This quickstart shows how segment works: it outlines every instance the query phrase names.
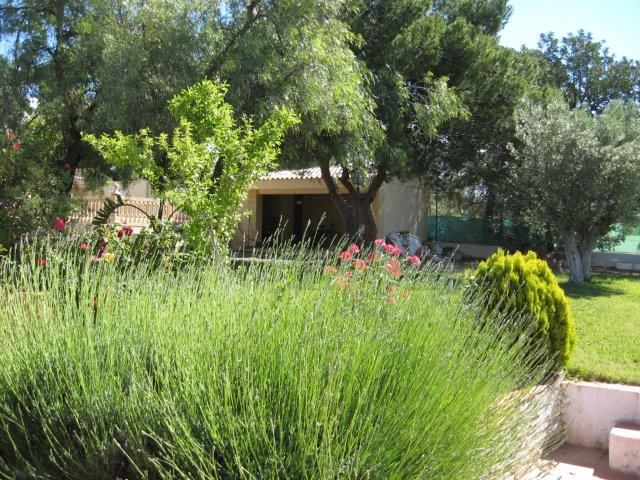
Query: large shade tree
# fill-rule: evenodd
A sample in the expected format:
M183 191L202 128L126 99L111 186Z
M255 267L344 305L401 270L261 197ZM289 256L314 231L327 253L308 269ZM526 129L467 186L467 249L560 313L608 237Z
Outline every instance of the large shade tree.
M640 62L624 57L617 59L609 50L604 42L594 40L591 33L580 30L575 34L570 34L558 40L553 33L542 34L538 46L541 54L548 64L545 77L546 82L562 90L571 108L583 107L594 113L601 113L612 99L640 101Z
M541 230L550 229L557 243L563 246L572 281L581 282L589 278L593 250L598 240L608 233L614 224L627 222L640 212L640 110L634 103L610 102L603 113L595 116L583 108L573 109L561 99L556 98L548 102L527 102L517 113L517 137L519 142L514 151L516 157L520 164L515 168L511 177L514 191L530 225Z

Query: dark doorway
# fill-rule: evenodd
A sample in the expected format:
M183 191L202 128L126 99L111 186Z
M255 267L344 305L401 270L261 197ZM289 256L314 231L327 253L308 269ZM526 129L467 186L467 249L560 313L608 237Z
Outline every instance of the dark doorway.
M293 218L293 241L297 243L302 240L304 233L304 228L303 199L303 195L294 195Z

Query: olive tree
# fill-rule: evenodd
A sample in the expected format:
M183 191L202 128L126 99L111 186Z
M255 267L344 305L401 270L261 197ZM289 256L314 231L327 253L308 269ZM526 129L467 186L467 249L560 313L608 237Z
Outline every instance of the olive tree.
M513 191L517 192L530 226L541 228L550 227L557 243L563 245L572 282L582 282L589 278L593 250L598 240L609 232L613 224L630 222L640 211L640 109L634 103L612 102L599 115L580 108L571 110L568 104L558 98L545 103L528 101L518 110L516 133L519 144L514 147L514 153L519 162L512 175Z

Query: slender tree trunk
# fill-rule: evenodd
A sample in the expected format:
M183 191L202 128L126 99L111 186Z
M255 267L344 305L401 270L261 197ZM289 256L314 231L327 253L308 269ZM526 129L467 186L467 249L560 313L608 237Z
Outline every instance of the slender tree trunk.
M363 221L364 227L364 242L368 244L372 244L377 236L377 227L375 215L373 211L372 204L366 201L366 204L361 207L361 217Z
M355 210L340 193L335 179L331 176L329 159L323 159L319 163L323 180L329 192L329 197L337 208L344 222L347 229L347 234L354 238L357 234L357 230Z

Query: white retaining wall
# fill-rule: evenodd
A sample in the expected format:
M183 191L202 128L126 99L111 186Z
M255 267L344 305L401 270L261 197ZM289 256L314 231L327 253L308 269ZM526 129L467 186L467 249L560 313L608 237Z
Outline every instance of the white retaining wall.
M615 384L609 384L567 381L565 386L566 406L563 417L566 425L567 442L579 446L597 448L604 450L608 450L609 434L612 428L618 423L625 422L640 424L640 387Z

